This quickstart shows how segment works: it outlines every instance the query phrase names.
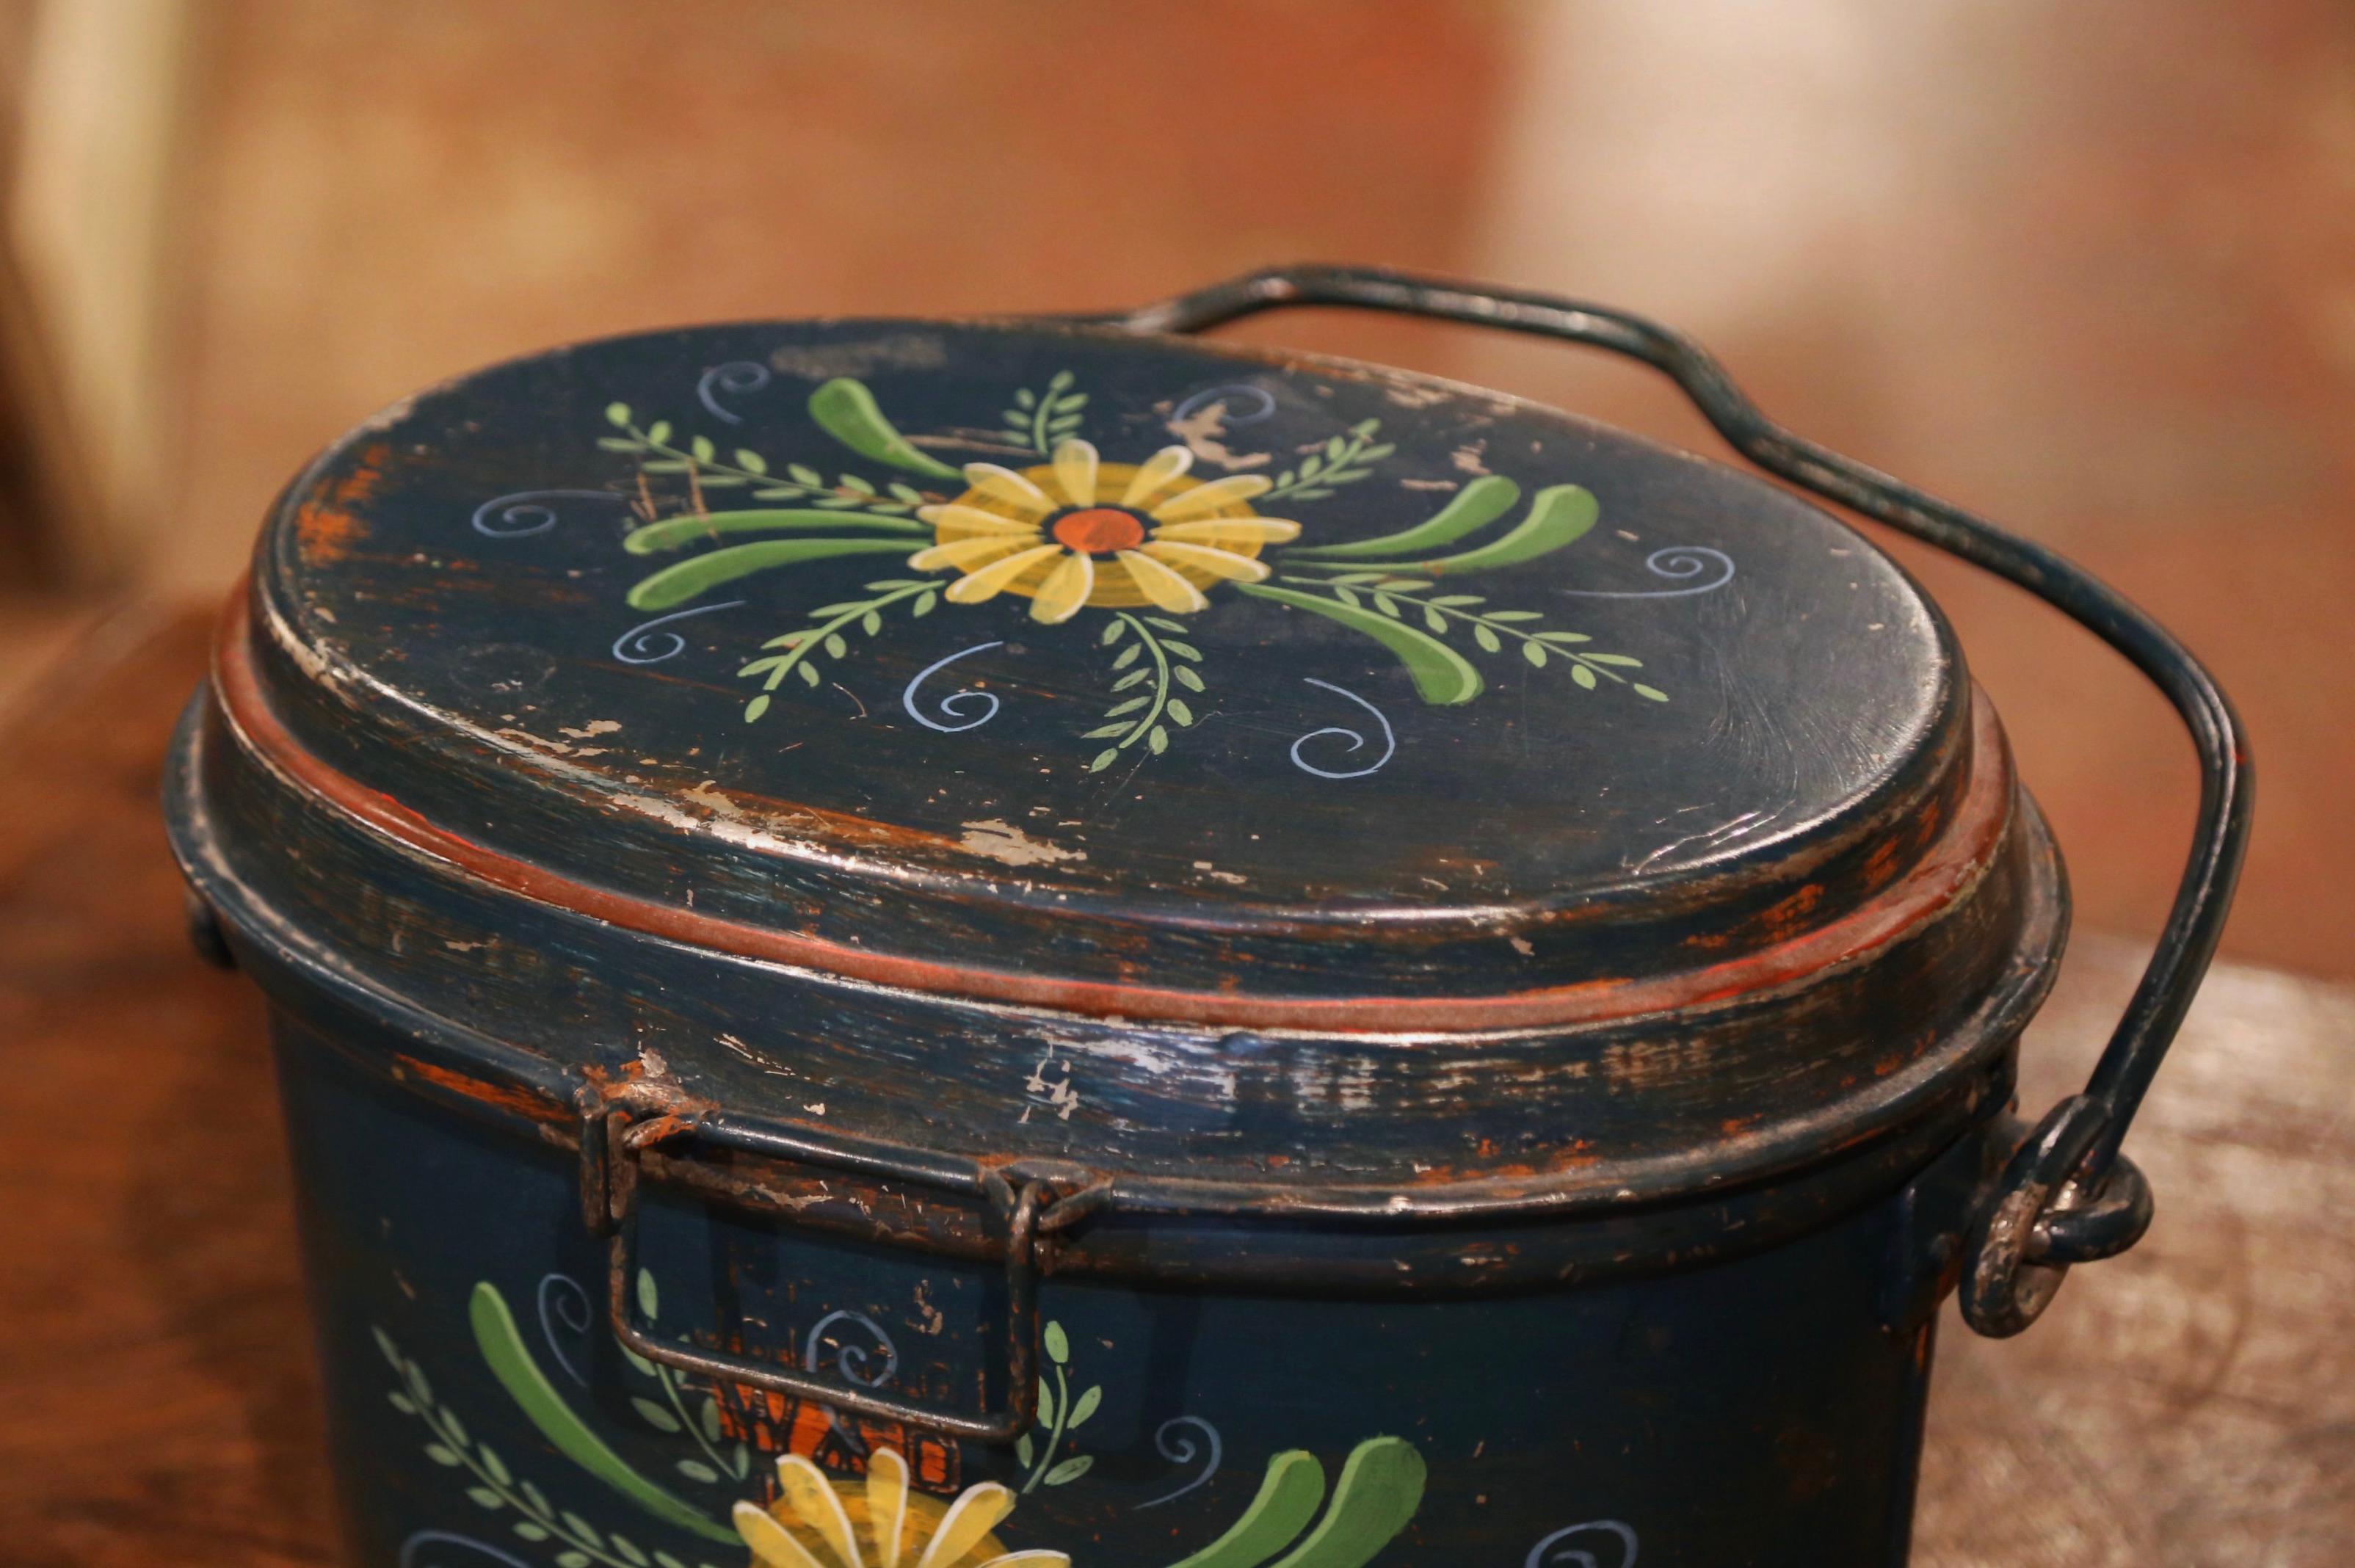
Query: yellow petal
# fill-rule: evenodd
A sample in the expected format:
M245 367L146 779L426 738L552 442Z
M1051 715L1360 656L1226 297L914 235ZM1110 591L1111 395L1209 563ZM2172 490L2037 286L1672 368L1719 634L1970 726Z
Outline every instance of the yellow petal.
M1018 507L1026 516L1037 518L1054 509L1054 503L1038 485L1022 475L998 464L977 462L964 465L964 475L969 485L975 490Z
M1211 575L1235 581L1260 581L1271 575L1269 566L1259 560L1229 551L1193 544L1158 540L1141 546L1141 552L1173 567L1189 566Z
M1071 1559L1066 1553L1050 1549L1030 1549L993 1557L979 1564L977 1568L1070 1568Z
M1150 513L1157 522L1177 522L1207 516L1226 506L1244 501L1262 494L1273 487L1272 480L1261 475L1236 475L1199 485L1156 506Z
M767 1512L750 1502L739 1500L734 1506L731 1517L737 1530L758 1561L771 1568L826 1568Z
M1116 559L1127 567L1139 590L1157 606L1173 613L1188 613L1205 608L1208 603L1197 587L1171 569L1137 550L1119 551Z
M980 603L996 595L1012 581L1035 565L1062 551L1061 545L1044 544L1009 555L961 578L946 589L946 598L959 603Z
M1193 458L1191 451L1184 446L1168 446L1157 452L1137 469L1122 497L1120 505L1134 507L1145 507L1167 483L1189 470Z
M1093 507L1097 501L1098 453L1092 443L1081 439L1067 439L1056 447L1052 459L1056 480L1071 505L1081 507Z
M1091 556L1074 550L1051 571L1035 596L1030 613L1032 620L1043 624L1059 624L1071 618L1083 604L1093 587L1094 569Z
M1154 529L1156 539L1213 544L1255 540L1268 544L1286 542L1298 537L1302 529L1295 520L1253 517L1214 519L1163 525Z
M907 562L911 569L927 571L951 568L968 571L1007 553L1024 549L1027 544L1039 539L1035 528L1015 536L993 535L965 538L931 546L911 555Z
M870 1454L866 1482L870 1537L876 1547L879 1568L898 1568L905 1521L909 1471L904 1457L895 1450L878 1448Z
M797 1521L819 1535L844 1568L864 1568L863 1559L840 1497L824 1474L812 1461L803 1456L787 1454L777 1460L777 1471L784 1499Z
M1015 1509L1016 1496L1001 1483L985 1482L968 1488L956 1499L941 1520L915 1568L949 1568L972 1551Z
M951 527L966 532L1037 533L1037 520L1026 521L973 507L951 503L922 507L916 514L920 521L934 527Z

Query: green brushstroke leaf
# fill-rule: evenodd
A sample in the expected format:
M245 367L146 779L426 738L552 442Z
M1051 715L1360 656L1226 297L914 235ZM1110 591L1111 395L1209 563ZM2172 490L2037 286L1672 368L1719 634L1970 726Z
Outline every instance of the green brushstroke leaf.
M1402 531L1369 539L1339 544L1296 547L1284 550L1286 558L1302 556L1340 560L1397 559L1447 545L1500 518L1518 502L1521 493L1518 483L1500 475L1487 475L1469 482L1442 510L1424 522Z
M475 1340L487 1366L527 1416L558 1451L655 1518L711 1541L733 1546L742 1544L734 1531L719 1523L633 1470L570 1408L532 1359L504 1297L487 1280L475 1285L468 1312Z
M1430 559L1395 560L1377 563L1385 570L1434 576L1487 571L1519 564L1568 546L1585 535L1596 524L1600 506L1591 493L1574 484L1547 487L1535 495L1524 521L1489 544L1455 555Z
M815 389L807 403L813 421L859 454L912 472L962 480L962 471L939 462L913 446L882 414L867 385L852 378L837 378Z
M765 540L716 550L669 566L645 578L629 592L626 602L636 610L664 610L681 604L717 586L770 568L858 553L910 553L910 544L905 539L863 539L823 538Z
M1395 1538L1419 1509L1426 1476L1426 1464L1412 1445L1401 1438L1381 1435L1359 1444L1346 1462L1323 1520L1292 1551L1270 1568L1361 1568Z
M1374 613L1317 595L1262 584L1237 583L1238 592L1306 610L1368 635L1391 650L1407 667L1423 701L1434 705L1459 705L1474 699L1485 687L1482 676L1460 653L1424 632Z
M836 511L798 508L734 510L669 518L635 528L624 539L623 547L631 554L643 555L672 549L719 535L809 528L866 527L920 536L930 532L923 526L904 517L855 515Z
M1310 1521L1325 1494L1323 1467L1311 1453L1294 1449L1271 1457L1259 1492L1231 1529L1210 1544L1176 1563L1170 1568L1258 1568L1291 1542Z

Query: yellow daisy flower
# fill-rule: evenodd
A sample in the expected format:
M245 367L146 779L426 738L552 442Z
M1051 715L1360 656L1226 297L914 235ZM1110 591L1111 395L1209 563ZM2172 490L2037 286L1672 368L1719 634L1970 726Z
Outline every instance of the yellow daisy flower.
M896 1451L879 1448L872 1452L865 1477L831 1478L807 1457L788 1455L776 1463L783 1495L767 1509L741 1500L734 1506L733 1521L761 1568L1070 1568L1070 1557L1060 1552L1038 1550L1009 1552L992 1532L1015 1508L1016 1495L1005 1486L988 1481L967 1488L946 1504L911 1491L906 1460Z
M917 517L934 528L934 544L909 558L915 571L954 568L964 574L945 591L950 601L971 604L1007 592L1032 598L1031 618L1045 624L1065 622L1084 606L1121 608L1151 604L1171 613L1189 613L1207 606L1203 591L1220 581L1258 581L1270 572L1257 558L1263 548L1298 537L1297 522L1257 516L1248 502L1272 486L1264 475L1241 475L1204 482L1188 475L1192 454L1185 446L1167 446L1141 464L1103 464L1091 443L1068 439L1056 447L1050 463L1020 471L978 462L964 466L968 488L953 502L921 508Z

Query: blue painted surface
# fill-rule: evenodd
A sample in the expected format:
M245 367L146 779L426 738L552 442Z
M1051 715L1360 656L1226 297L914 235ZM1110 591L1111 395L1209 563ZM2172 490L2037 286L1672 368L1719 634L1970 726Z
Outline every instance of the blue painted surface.
M272 1002L347 1511L368 1563L741 1563L729 1507L774 1498L773 1450L805 1450L853 1497L878 1451L905 1452L935 1504L992 1481L1019 1493L1000 1540L1090 1563L1170 1568L1221 1536L1297 1449L1322 1471L1319 1508L1240 1568L1901 1563L1934 1307L2066 922L2059 864L1936 612L1896 567L1818 510L1708 464L1474 389L1061 325L762 324L643 336L514 362L425 395L332 448L273 514L242 642L251 709L215 689L190 709L167 795L177 853ZM659 1335L972 1412L998 1408L999 1233L975 1193L984 1168L1128 1184L1044 1253L1049 1406L1021 1448L964 1444L633 1364L603 1328L606 1251L581 1221L575 1119L583 1100L825 1154L821 1160L662 1145L630 1295ZM1218 578L1195 610L1094 603L1046 621L1047 579L959 603L982 565L923 565L986 480L953 464L986 455L1043 484L1082 438L1110 464L1186 443L1194 481L1268 473L1220 526L1294 519L1260 583ZM1992 780L1987 832L1912 923L1796 974L1726 987L1713 967L1777 955L1901 892L1959 819L1974 780ZM1385 1007L1658 980L1668 1002L1538 1024L1393 1027ZM687 915L944 969L922 987L734 951ZM748 545L826 538L858 549L773 551L686 592L666 573ZM1219 1000L1353 1007L1341 1021L1276 1027L1216 1017ZM1030 976L1106 988L1058 1006L1007 1004L1001 985ZM1198 1017L1126 1005L1158 987L1211 1000ZM1419 579L1365 552L1415 528ZM1143 501L1095 528L1176 527ZM1034 519L1040 536L1092 509L1067 496ZM1594 637L1517 652L1536 624Z

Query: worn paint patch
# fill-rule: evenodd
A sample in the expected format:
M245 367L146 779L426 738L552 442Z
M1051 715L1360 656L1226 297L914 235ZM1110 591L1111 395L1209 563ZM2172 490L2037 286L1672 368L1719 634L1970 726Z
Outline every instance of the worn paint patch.
M367 525L350 509L372 497L378 488L391 449L381 443L366 448L350 470L298 507L293 524L303 558L315 564L343 560L357 542L367 535Z
M783 347L770 352L770 366L780 372L813 379L862 376L884 369L922 369L939 368L947 362L946 346L939 336L927 333L909 333L850 342Z
M1067 849L1037 838L999 818L987 818L966 823L959 845L967 851L1011 866L1023 867L1086 859L1084 852Z
M1238 453L1225 444L1227 409L1222 401L1211 401L1186 418L1173 418L1164 422L1168 433L1184 443L1197 460L1231 470L1245 470L1266 466L1272 460L1271 453Z

